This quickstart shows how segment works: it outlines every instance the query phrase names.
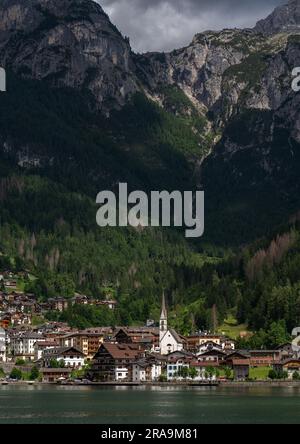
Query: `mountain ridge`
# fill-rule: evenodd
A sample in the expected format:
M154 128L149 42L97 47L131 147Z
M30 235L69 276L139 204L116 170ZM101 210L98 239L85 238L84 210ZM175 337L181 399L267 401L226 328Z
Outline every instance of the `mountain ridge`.
M258 231L253 227L249 233L263 234L265 219L281 224L285 210L289 215L297 211L300 204L293 196L298 192L298 181L293 182L287 177L296 177L300 137L299 116L299 95L291 90L291 72L295 65L300 66L299 32L294 30L267 35L250 29L238 30L209 31L196 35L189 46L166 53L133 54L128 40L120 34L99 5L90 0L65 0L58 5L54 0L32 0L26 3L16 0L5 0L0 9L0 64L20 79L32 82L38 81L36 91L40 90L40 83L57 95L50 107L57 107L59 94L66 88L73 94L82 97L85 103L84 108L93 125L86 121L83 126L82 137L92 129L93 144L86 148L76 147L80 137L64 152L60 146L50 146L43 140L36 141L38 132L30 134L26 143L16 140L15 133L24 138L24 128L9 134L7 130L2 130L0 149L4 159L8 158L24 172L31 171L57 175L67 158L73 169L73 181L77 184L76 171L86 150L86 176L93 179L83 186L93 192L101 186L111 187L119 180L131 180L132 187L174 187L181 176L180 187L193 186L204 188L207 194L209 213L208 217L213 219L218 210L228 225L228 218L236 220L231 230L220 231L212 224L211 232L217 231L219 240L238 232L236 224L243 214L236 213L236 208L245 208L253 202L255 194L265 189L279 199L280 212L274 202L270 202L270 214L261 216ZM281 24L290 20L281 12L287 9L283 5L264 20L269 23L275 15ZM293 21L297 21L299 0L291 0L288 9ZM231 188L233 196L220 207L218 195ZM113 158L122 159L122 173L117 174ZM246 190L250 200L240 203L241 190ZM239 128L248 128L245 119L250 119L252 127L242 135ZM75 130L66 121L66 130L72 135ZM70 146L68 141L60 142L65 147ZM145 133L142 137L138 134L142 127ZM134 173L129 165L135 163ZM35 126L37 116L33 116Z

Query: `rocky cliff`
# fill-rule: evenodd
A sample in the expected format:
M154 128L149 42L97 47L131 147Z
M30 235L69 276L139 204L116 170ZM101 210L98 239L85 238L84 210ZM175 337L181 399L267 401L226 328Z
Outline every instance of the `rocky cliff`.
M137 89L136 81L134 77L130 46L128 42L111 23L108 17L97 3L89 0L25 0L2 0L0 8L0 61L1 65L26 78L32 78L49 82L54 86L67 86L73 88L88 88L95 96L99 104L104 110L116 105L123 105L130 94L134 93Z
M149 97L159 100L159 91L162 85L174 85L180 88L194 105L202 112L219 111L229 117L233 107L238 102L246 87L251 89L246 105L252 108L276 108L287 96L281 89L290 85L285 82L289 78L288 71L297 61L298 55L291 48L287 36L300 32L300 0L292 0L286 5L278 8L266 19L258 23L254 30L224 30L220 32L206 32L196 35L188 47L167 54L153 53L142 55L134 55L131 50L129 41L121 35L98 4L91 0L29 0L25 2L20 0L3 0L0 10L0 64L22 76L50 82L53 86L66 86L74 88L87 88L94 94L100 107L106 111L116 106L123 106L132 94L138 91L146 92ZM258 90L259 83L263 86L257 94L253 89ZM279 88L280 78L286 83Z

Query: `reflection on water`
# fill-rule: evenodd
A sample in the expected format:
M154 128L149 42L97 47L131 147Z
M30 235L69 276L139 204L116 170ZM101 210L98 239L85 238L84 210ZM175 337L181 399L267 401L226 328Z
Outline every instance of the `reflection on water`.
M300 423L300 388L290 387L279 388L261 386L232 388L233 387L212 388L198 387L97 387L85 386L81 387L67 386L26 386L0 386L0 423L54 423L58 424L67 423L123 424L130 423L153 424L208 424L221 423L225 424L236 423Z

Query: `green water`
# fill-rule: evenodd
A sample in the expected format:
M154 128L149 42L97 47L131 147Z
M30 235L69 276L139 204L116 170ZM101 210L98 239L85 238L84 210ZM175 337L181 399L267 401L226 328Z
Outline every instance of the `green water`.
M248 388L132 388L118 387L114 388L90 387L28 386L0 386L0 423L69 424L73 423L100 424L211 424L265 423L274 424L283 423L300 424L300 388L287 387L283 388L260 387Z

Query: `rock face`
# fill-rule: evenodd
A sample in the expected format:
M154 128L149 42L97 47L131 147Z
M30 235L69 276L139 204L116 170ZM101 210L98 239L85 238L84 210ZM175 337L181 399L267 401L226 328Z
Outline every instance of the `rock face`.
M148 96L160 100L159 88L163 85L174 85L180 88L195 106L203 113L210 111L216 114L218 122L226 120L234 113L234 108L244 94L245 88L250 89L252 94L247 98L246 107L264 109L277 108L286 97L279 79L291 68L280 54L287 46L287 32L283 36L276 33L284 31L299 30L300 18L300 0L292 0L286 5L278 8L265 20L258 23L254 30L224 30L220 32L205 32L196 36L188 47L167 54L153 53L142 55L134 55L131 50L129 41L121 35L98 4L91 0L16 0L3 0L0 9L0 64L22 76L50 82L54 86L67 86L73 88L87 88L93 93L100 108L107 113L111 108L123 106L130 96L137 91L145 92ZM262 86L259 92L257 86L258 81Z
M114 105L123 105L129 95L137 90L136 80L134 76L129 42L118 32L100 6L91 0L36 0L3 0L0 9L0 60L3 67L11 69L22 76L51 82L53 86L66 86L76 88L86 87L92 91L101 107L105 110Z
M196 35L191 44L187 47L173 52L169 54L160 54L158 53L142 55L137 61L141 74L144 75L144 79L151 89L155 89L159 84L166 83L179 86L194 103L203 109L209 109L214 106L221 96L222 81L225 71L232 66L240 63L246 56L251 47L258 45L260 38L253 39L253 35L252 31L227 30L220 32L207 32L202 34Z
M281 32L287 32L300 31L300 0L290 0L287 4L278 7L265 19L258 22L255 28L254 28L256 32L260 32L266 35L269 35Z
M167 112L188 114L196 109L205 122L201 129L203 138L192 124L191 131L195 131L199 137L199 152L208 131L211 131L211 143L203 156L195 156L197 167L197 184L202 184L210 195L210 202L222 201L214 197L226 192L227 208L244 208L247 204L238 200L240 195L245 202L247 193L251 202L257 203L256 194L261 191L270 190L266 198L275 217L282 202L283 214L300 208L300 202L290 196L300 195L300 183L298 177L300 162L300 96L292 90L292 69L300 65L300 0L292 0L287 4L276 9L269 17L259 22L254 29L228 29L218 32L206 32L196 35L189 46L166 54L162 53L133 54L129 43L112 24L100 6L91 0L2 0L0 8L0 65L25 78L41 80L55 87L68 87L91 92L96 100L97 107L108 116L114 108L122 108L134 93L141 92L161 105ZM164 95L164 89L174 87L180 90L181 96L170 104ZM245 216L242 211L234 215L236 220ZM277 199L276 205L271 205L270 195ZM26 159L36 162L26 147L29 154ZM231 206L228 197L229 192L233 197ZM227 216L231 222L233 217L231 213ZM182 95L185 105L181 108Z

